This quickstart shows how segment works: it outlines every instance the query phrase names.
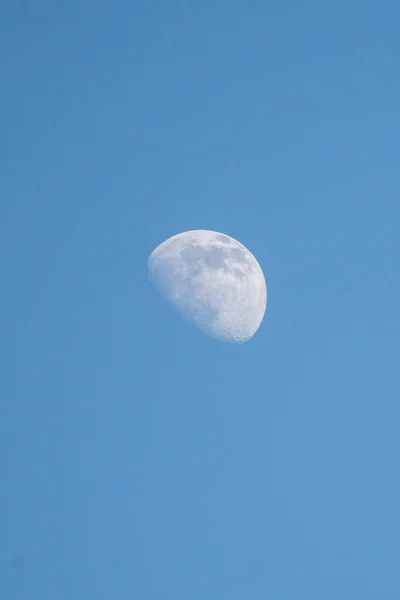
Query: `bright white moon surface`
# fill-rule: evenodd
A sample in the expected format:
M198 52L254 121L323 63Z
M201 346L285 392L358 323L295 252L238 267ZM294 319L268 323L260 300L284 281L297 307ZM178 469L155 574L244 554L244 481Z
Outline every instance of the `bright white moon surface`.
M228 235L208 230L194 230L175 235L162 243L151 254L148 262L150 278L160 293L185 319L201 329L207 334L220 340L230 342L243 342L249 340L257 331L263 319L267 301L267 287L261 267L249 250L239 242Z

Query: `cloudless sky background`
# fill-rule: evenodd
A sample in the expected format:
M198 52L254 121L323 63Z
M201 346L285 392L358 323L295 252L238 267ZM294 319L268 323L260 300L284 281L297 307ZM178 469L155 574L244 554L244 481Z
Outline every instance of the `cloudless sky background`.
M0 19L1 109L0 243L1 247L0 597L5 600L159 600L266 600L396 599L400 597L399 364L400 76L399 4L394 0L306 1L77 1L58 3L42 0L6 2ZM268 285L268 309L259 333L247 344L230 346L207 337L172 312L148 281L147 258L155 247L170 236L189 229L215 229L241 240L261 263ZM24 558L24 570L13 569L12 557Z

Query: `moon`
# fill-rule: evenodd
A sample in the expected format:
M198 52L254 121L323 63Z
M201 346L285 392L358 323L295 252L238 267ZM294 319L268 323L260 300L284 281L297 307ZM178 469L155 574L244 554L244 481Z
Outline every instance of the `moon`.
M218 232L206 230L194 230L178 234L161 243L151 254L148 261L149 277L160 293L184 318L207 334L222 341L239 343L247 341L254 335L260 326L265 313L267 301L267 287L261 267L255 258L247 248L232 237Z

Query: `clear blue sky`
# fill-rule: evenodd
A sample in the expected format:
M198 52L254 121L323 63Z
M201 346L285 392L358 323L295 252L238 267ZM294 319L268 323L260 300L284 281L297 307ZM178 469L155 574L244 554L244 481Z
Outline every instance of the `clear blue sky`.
M0 243L1 247L0 598L6 600L245 600L392 600L400 597L399 365L400 241L400 115L400 4L394 0L245 2L223 0L196 2L105 1L31 2L6 2L0 19L1 105ZM219 343L187 324L162 301L147 280L147 255L167 237L189 229L214 229L237 238L255 254L265 273L269 295L265 321L253 340L240 346ZM24 571L12 568L12 556L24 557Z

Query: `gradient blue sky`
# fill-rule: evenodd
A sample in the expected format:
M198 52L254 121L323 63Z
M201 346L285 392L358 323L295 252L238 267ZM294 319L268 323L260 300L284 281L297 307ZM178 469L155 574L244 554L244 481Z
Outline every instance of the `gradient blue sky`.
M7 2L0 18L1 106L0 246L1 254L0 598L6 600L206 600L355 600L386 600L400 598L399 364L400 78L400 4L394 0L245 2L223 0L196 2L105 1L31 2ZM255 255L264 269L270 297L264 323L252 341L240 346L218 343L187 324L160 299L147 280L147 257L158 244L178 232L200 228L220 230L242 241ZM11 567L12 556L23 556L26 567L21 573Z

